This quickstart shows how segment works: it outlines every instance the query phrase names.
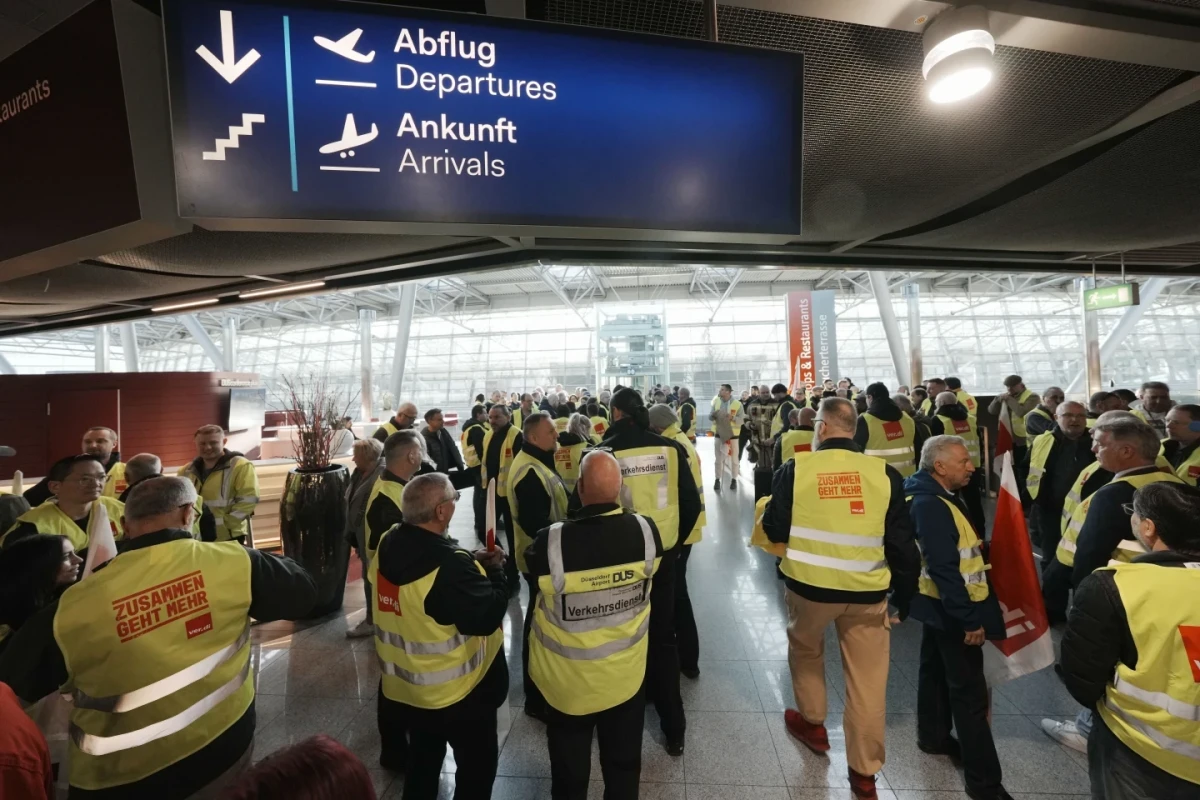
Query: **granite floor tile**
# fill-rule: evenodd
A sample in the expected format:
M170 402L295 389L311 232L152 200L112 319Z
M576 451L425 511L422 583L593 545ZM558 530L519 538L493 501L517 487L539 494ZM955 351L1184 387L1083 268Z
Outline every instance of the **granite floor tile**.
M770 743L771 736L764 713L730 712L693 712L688 715L686 742L687 749L684 755L685 779L687 783L722 783L747 786L785 786L775 749Z
M345 729L360 711L361 705L357 700L345 699L288 697L283 712L267 725L257 729L254 742L254 760L260 760L280 749L297 743L317 734L336 736Z
M545 727L541 722L526 716L517 709L513 709L513 721L506 743L500 753L497 775L512 777L550 778L550 769Z
M750 661L749 665L755 682L762 708L768 715L780 714L787 708L796 708L790 670L787 661ZM827 670L826 681L826 705L828 713L841 713L844 709L843 698L831 680Z
M1066 718L1073 718L1081 707L1071 696L1053 670L1049 668L1014 680L997 687L995 692L1001 695L1023 713L1029 715L1040 714L1047 717Z
M686 711L743 711L755 712L763 710L749 663L745 661L716 661L703 659L699 662L700 676L696 681L681 676L680 683L683 704Z
M916 747L916 714L888 714L885 743L886 757L882 773L891 789L898 792L902 790L926 790L961 791L963 787L961 773L948 757L927 755Z
M686 789L686 800L789 800L787 787L739 786L708 784L687 784Z
M831 746L830 751L819 756L788 734L782 714L769 717L768 723L773 743L779 759L787 785L796 787L848 789L848 765L846 760L844 728L841 714L830 714L825 722ZM885 789L888 785L880 776L878 786Z

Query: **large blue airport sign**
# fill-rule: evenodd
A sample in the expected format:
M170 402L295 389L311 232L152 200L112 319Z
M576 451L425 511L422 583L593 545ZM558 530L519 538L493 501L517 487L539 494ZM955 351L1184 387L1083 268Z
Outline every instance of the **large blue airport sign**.
M174 0L164 5L179 210L181 217L237 227L335 229L340 221L375 231L368 224L442 223L446 231L506 226L789 235L800 233L803 63L799 54L523 21L349 3L325 4Z

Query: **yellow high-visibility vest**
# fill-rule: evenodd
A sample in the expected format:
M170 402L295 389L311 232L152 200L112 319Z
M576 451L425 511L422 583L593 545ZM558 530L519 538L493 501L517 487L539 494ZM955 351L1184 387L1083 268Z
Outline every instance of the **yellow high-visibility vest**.
M701 506L701 512L691 532L685 537L684 544L689 545L697 543L702 540L702 531L707 522L704 496L702 471L699 456L691 439L681 431L679 424L675 423L664 430L662 436L680 443L688 452L688 464L699 491Z
M1086 519L1088 510L1096 493L1093 493L1079 503L1075 508L1060 540L1056 553L1056 557L1060 564L1070 567L1074 565L1074 558L1077 547L1077 540ZM1170 472L1157 471L1117 478L1109 483L1126 482L1139 489L1152 483L1164 481L1178 483L1184 482ZM1118 547L1112 554L1112 558L1121 561L1129 561L1133 556L1129 550Z
M1027 434L1024 415L1011 416L1011 421L1014 439L1024 439ZM1027 388L1017 399L1018 404L1024 404L1034 393Z
M736 421L736 417L743 410L743 405L741 401L737 399L731 398L728 411L730 418L730 423L732 430L733 438L739 438L741 430L741 423ZM712 411L715 412L721 408L722 402L719 397L714 397L712 403ZM717 431L717 425L715 420L711 422L710 432L715 435Z
M393 416L379 426L385 433L385 441L388 436L402 430L392 423Z
M364 511L364 528L365 536L364 545L366 552L368 565L373 563L377 552L387 531L373 531L368 517L372 506L378 496L383 495L390 499L403 513L402 498L403 490L405 485L396 481L386 480L382 475L373 483Z
M511 424L518 432L522 430L526 414L520 407L511 411ZM531 408L530 414L536 413L537 409Z
M213 512L216 522L217 541L227 541L248 535L248 519L253 515L259 499L259 486L254 465L247 459L241 456L233 456L222 468L211 472L201 481L193 462L180 469L179 475L188 478Z
M121 553L103 569L70 587L61 597L52 625L69 677L64 689L75 696L70 726L70 785L94 791L136 782L202 749L235 723L249 709L255 693L248 614L251 601L251 565L246 549L235 543L204 543L185 538Z
M536 476L550 500L550 523L557 522L567 518L568 494L564 483L555 470L551 470L523 449L513 460L509 473L508 482L510 489L509 500L511 511L510 519L514 527L514 542L516 549L515 557L518 570L523 573L528 573L525 557L525 551L531 544L538 531L525 531L519 521L519 499L515 490L517 485L531 472Z
M1060 534L1064 534L1073 514L1083 499L1082 492L1087 481L1100 469L1099 461L1093 461L1080 472L1064 500L1063 512L1061 520Z
M563 536L563 529L576 523L556 523L549 530L548 555L550 574L539 577L539 595L534 607L529 640L529 675L552 707L564 713L577 716L597 713L624 703L636 694L644 681L647 659L651 580L660 562L650 526L643 516L634 515L641 527L645 541L644 558L624 564L598 564L595 568L569 572L564 569L563 548L570 549L579 534Z
M554 455L555 469L565 485L568 495L574 490L579 478L581 460L588 445L587 441L582 441L573 445L560 445Z
M1053 433L1049 431L1036 436L1032 443L1030 466L1026 481L1026 487L1031 498L1036 499L1040 492L1040 484L1045 472L1047 460L1054 444Z
M988 567L983 558L982 543L973 526L954 503L943 497L941 499L951 511L958 534L957 547L960 559L959 570L971 601L978 602L985 600L989 593L986 577ZM921 571L918 586L919 593L940 600L940 592L929 573L922 549Z
M108 471L102 493L103 497L118 498L128 487L125 477L125 463L118 461Z
M469 434L479 425L472 425L462 430L460 434L460 444L464 459L464 463L468 468L472 468L480 466L481 460L478 453L474 447L469 444L468 440ZM481 423L485 433L491 428L485 423Z
M425 600L440 571L440 567L413 582L397 586L379 571L377 561L372 561L369 573L373 591L376 654L380 664L383 694L390 700L425 709L445 708L465 698L484 677L503 645L503 630L500 626L488 636L468 636L460 633L456 627L440 624L425 613ZM466 550L452 556L473 558ZM479 573L486 575L484 568L475 561Z
M886 591L890 585L890 570L884 557L884 523L891 496L891 483L882 460L845 449L824 449L796 455L790 534L786 554L781 564L782 572L795 580L809 585L846 591Z
M612 452L621 468L622 484L619 499L623 508L649 517L655 521L664 549L668 551L673 549L679 541L679 512L678 479L680 466L676 449L669 446L646 446Z
M881 459L898 470L902 477L907 477L916 472L915 434L916 430L914 421L903 413L898 421L885 421L868 412L861 416L866 420L868 431L868 440L862 454Z
M1200 479L1200 448L1198 448L1177 467L1171 467L1175 475L1191 486L1197 486Z
M783 434L781 442L781 452L782 464L794 459L798 453L811 452L815 430L792 429Z
M88 548L89 542L89 531L98 509L103 507L115 540L121 540L124 535L122 520L124 504L112 498L102 496L93 503L88 516L88 530L83 530L65 513L59 507L54 497L19 516L12 527L0 538L0 546L4 545L5 538L22 523L32 523L38 530L39 534L67 536L77 553Z
M953 435L964 439L973 466L977 468L981 467L980 441L977 431L977 423L974 415L969 415L967 420L954 420L939 413L936 417L942 422L944 433L948 435Z
M593 439L595 443L599 443L602 439L608 427L608 419L602 416L590 417L594 434Z
M1041 417L1053 423L1056 422L1053 416L1048 412L1039 406L1034 408L1029 414ZM1026 415L1027 418L1029 415Z
M1097 711L1114 735L1147 762L1182 780L1200 785L1200 662L1200 635L1194 604L1178 600L1200 596L1200 563L1170 567L1140 563L1101 568L1112 571L1137 652L1137 665L1131 668L1119 660L1104 697L1097 705Z
M556 417L553 421L556 433L561 434L567 430L569 423L569 417Z
M773 437L777 436L783 428L785 417L796 407L793 400L791 405L784 405L789 401L786 397L782 402L772 420L770 428L770 436Z
M498 475L489 475L487 463L487 456L495 431L490 428L484 436L483 447L484 456L481 471L481 486L486 490L489 480L494 477L496 481L496 497L508 497L508 474L515 455L513 451L516 438L519 432L516 425L510 425L505 434L500 454Z
M959 389L954 392L959 403L965 407L970 416L977 416L978 403L974 397L963 389Z

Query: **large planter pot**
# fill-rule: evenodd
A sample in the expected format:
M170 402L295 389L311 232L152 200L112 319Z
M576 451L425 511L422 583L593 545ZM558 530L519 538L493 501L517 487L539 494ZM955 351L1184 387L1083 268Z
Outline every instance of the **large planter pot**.
M350 546L345 538L346 514L344 495L349 479L349 473L343 465L334 465L319 471L301 471L294 469L287 475L280 507L280 531L284 555L296 561L310 573L317 584L318 600L308 618L319 617L342 609Z

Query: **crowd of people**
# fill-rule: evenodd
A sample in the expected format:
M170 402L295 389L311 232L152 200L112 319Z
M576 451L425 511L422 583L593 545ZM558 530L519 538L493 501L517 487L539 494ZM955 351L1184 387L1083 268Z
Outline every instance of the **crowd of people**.
M818 754L828 750L824 631L835 625L845 671L847 779L856 798L871 800L884 758L890 627L910 618L922 625L916 737L919 749L963 764L966 795L977 800L1007 799L991 725L982 645L1007 636L1004 614L989 583L986 465L990 457L979 421L980 405L954 376L906 388L832 380L793 391L780 382L737 391L728 383L699 405L686 386L544 389L477 396L455 442L441 410L404 403L367 439L339 421L331 451L352 455L344 535L361 560L366 616L347 636L372 637L382 673L377 712L382 768L404 773L406 800L436 799L446 746L454 750L459 800L490 798L498 763L497 716L510 686L502 623L522 585L528 593L520 639L524 713L546 726L553 798L587 797L593 735L598 741L606 798L638 797L644 708L653 703L670 757L684 754L687 722L679 682L700 677L700 642L687 584L687 562L707 523L698 437L714 439L713 491L737 490L743 459L751 465L758 508L751 542L776 556L788 613L789 663L796 707L784 712L788 733ZM59 692L70 695L68 767L72 798L269 797L298 782L335 796L374 797L363 765L334 741L319 737L249 768L255 724L250 623L304 617L316 601L314 578L288 558L253 549L250 532L259 490L253 462L233 451L221 426L204 425L195 434L196 459L168 477L153 453L121 459L116 433L100 426L85 431L80 454L62 457L24 497L0 497L0 683L0 754L0 787L21 786L19 797L50 797L52 762L15 700L31 705ZM1080 404L1054 386L1037 395L1013 374L987 406L1012 457L1041 567L1047 617L1065 628L1057 671L1082 708L1074 721L1044 720L1046 735L1088 754L1094 798L1195 797L1200 790L1200 632L1200 532L1200 406L1173 403L1165 383L1097 393ZM466 547L448 534L463 490L471 490L475 542ZM117 555L90 553L97 536L114 543Z

